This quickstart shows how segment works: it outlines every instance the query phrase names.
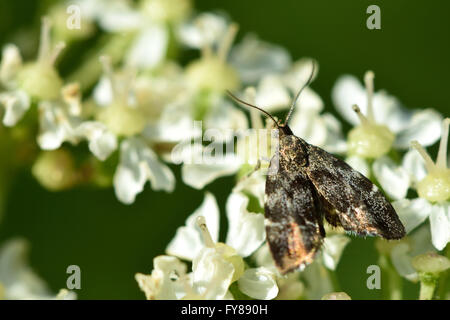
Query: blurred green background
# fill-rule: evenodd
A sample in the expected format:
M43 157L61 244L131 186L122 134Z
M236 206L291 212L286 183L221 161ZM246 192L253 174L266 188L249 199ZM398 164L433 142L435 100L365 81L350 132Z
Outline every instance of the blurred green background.
M333 112L330 97L331 88L338 76L344 73L351 73L361 78L367 69L375 70L377 89L384 88L396 96L407 106L413 108L433 107L447 116L450 101L448 91L450 68L450 18L450 2L445 0L425 1L411 1L319 0L313 1L291 0L226 0L220 1L196 0L197 10L224 9L240 26L240 37L247 32L254 32L263 39L286 47L295 59L305 56L316 57L320 66L319 76L312 86L323 98L329 111ZM165 247L173 236L176 229L202 201L203 193L187 187L178 179L176 191L171 194L151 191L148 186L132 206L121 205L116 199L112 189L100 190L85 187L66 192L51 193L41 188L28 171L21 171L14 180L3 219L0 225L0 243L7 239L18 236L24 237L31 242L30 263L39 275L46 280L55 292L66 285L67 265L76 264L82 268L82 289L77 292L80 299L143 299L143 295L139 290L133 276L137 272L151 273L153 257L164 252ZM366 267L377 262L372 239L354 239L345 251L337 272L341 289L356 299L380 298L380 291L366 289ZM0 0L0 47L6 42L15 42L26 29L38 30L40 13L45 12L45 7L58 1ZM225 201L234 181L225 177L206 188L215 194L223 212ZM381 30L367 30L366 25L366 7L374 3L381 7ZM404 282L408 290L405 298L416 299L419 286ZM174 168L178 178L180 174L178 168Z

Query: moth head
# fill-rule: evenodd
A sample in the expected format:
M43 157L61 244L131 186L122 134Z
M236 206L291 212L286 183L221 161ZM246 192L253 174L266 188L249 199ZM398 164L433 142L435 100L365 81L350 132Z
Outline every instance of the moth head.
M315 73L315 63L316 62L312 61L312 70L310 76L306 82L297 93L292 102L290 106L289 111L283 123L276 121L274 117L269 113L263 109L257 106L250 103L244 101L238 98L229 91L227 90L228 95L239 103L243 104L250 107L254 108L260 111L270 118L275 124L280 131L284 134L289 135L293 134L291 130L288 125L288 123L295 108L295 106L301 94L306 87L309 86L312 80Z

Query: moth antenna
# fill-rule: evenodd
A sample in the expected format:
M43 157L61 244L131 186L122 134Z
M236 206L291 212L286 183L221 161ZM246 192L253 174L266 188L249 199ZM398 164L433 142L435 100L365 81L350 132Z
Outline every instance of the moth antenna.
M256 109L260 111L266 115L275 123L278 128L280 128L280 127L278 123L271 114L261 108L258 107L254 105L244 101L238 98L229 91L228 90L226 91L229 96L235 100L240 103L251 107Z
M286 126L288 123L292 114L296 104L302 92L312 81L313 76L315 71L315 63L313 59L312 62L312 70L310 75L307 81L298 92L292 102L290 109L283 125L284 126Z

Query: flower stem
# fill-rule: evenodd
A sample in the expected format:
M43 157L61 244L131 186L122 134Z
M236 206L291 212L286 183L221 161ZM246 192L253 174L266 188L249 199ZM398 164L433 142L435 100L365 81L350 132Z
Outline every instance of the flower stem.
M420 290L420 294L419 299L422 300L431 300L433 297L434 292L436 285L436 281L421 280Z

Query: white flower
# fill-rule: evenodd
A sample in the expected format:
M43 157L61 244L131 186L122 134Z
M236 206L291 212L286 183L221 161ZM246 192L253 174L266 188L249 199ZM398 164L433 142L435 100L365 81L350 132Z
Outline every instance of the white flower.
M172 192L175 185L175 177L169 168L159 160L157 156L142 138L135 137L126 139L121 143L120 152L120 162L116 170L114 177L114 186L117 198L122 202L126 204L133 203L137 194L143 191L146 182L150 181L153 190L163 190L167 192Z
M239 193L232 193L229 197L227 203L227 215L229 223L226 244L234 248L241 256L246 257L255 251L265 241L264 218L263 214L251 213L247 211L248 198ZM201 215L205 218L212 237L212 241L217 242L218 238L219 211L216 200L212 194L206 193L204 202L186 221L186 225L178 229L174 238L167 247L166 252L171 255L177 256L191 261L205 245L202 239L202 231L196 223L196 219Z
M24 115L28 110L30 106L30 97L22 90L18 90L5 93L0 93L0 103L5 109L3 120L3 125L10 127L14 126L21 120Z
M39 110L40 132L37 138L39 146L44 150L54 150L59 148L65 141L76 144L83 140L89 141L89 149L98 159L102 161L108 158L117 148L117 141L116 136L112 134L104 124L96 121L87 121L83 122L83 119L73 113L78 114L77 108L73 108L76 104L69 96L64 96L64 101L43 101L38 105ZM62 88L63 93L67 87L73 86L71 84Z
M167 247L166 253L190 260L193 256L194 283L198 279L202 278L209 293L214 286L219 291L215 297L224 295L230 283L237 280L240 288L245 294L258 299L273 299L279 290L276 288L275 273L271 270L265 268L249 269L244 272L244 267L242 259L252 254L265 240L264 218L262 214L251 213L247 211L248 198L238 193L231 193L227 203L227 213L229 224L226 243L216 243L218 238L218 225L219 213L216 201L212 195L207 193L203 204L186 220L186 225L178 229L175 237ZM215 267L223 270L219 273L211 274ZM218 285L213 286L215 281L213 277L218 277ZM232 277L226 276L226 272L231 273ZM209 232L209 223L211 223L211 232ZM200 278L195 277L196 270Z
M392 146L401 149L407 149L411 140L418 140L423 145L427 146L432 144L439 138L441 117L436 111L430 109L411 111L402 107L397 99L383 91L374 92L373 78L374 74L370 70L365 76L366 91L355 77L348 75L343 76L338 79L333 89L332 95L333 101L339 113L351 124L358 125L359 131L355 135L355 145L348 146L352 151L364 156L376 158L386 153ZM351 109L355 104L361 110L356 113ZM363 144L362 138L371 143L366 148ZM351 132L349 141L351 145L352 136Z
M253 84L259 81L264 76L268 74L281 73L285 72L291 64L291 58L288 52L283 47L279 46L259 40L256 35L246 35L242 41L234 47L230 53L230 62L238 71L242 81L246 84Z
M26 258L27 252L27 243L21 239L14 239L5 243L0 249L0 299L14 300L47 299L75 299L76 295L72 292L63 289L58 295L51 293L47 286L41 278L39 278L27 264Z
M180 299L187 295L185 291L188 279L186 274L187 266L175 257L167 256L159 256L153 259L153 270L150 276L138 273L134 276L141 289L145 294L148 300L169 300Z
M262 267L258 268L247 269L242 276L238 281L238 285L241 291L245 294L256 299L265 300L270 300L276 298L279 292L279 290L272 270Z
M323 148L330 152L335 152L340 153L346 151L346 145L341 130L340 124L335 117L328 113L322 114L324 106L323 102L319 96L310 87L305 88L297 102L289 124L294 134L300 137L310 143ZM311 74L313 62L311 59L301 59L293 64L289 70L283 74L269 74L262 77L257 86L254 100L254 104L270 113L288 109L291 103L292 98L306 82Z
M416 189L419 197L415 199L404 199L394 202L394 206L400 218L405 225L408 231L412 230L428 218L430 222L432 242L436 249L441 250L450 242L450 170L447 163L447 145L450 119L445 119L442 126L442 135L438 154L437 161L433 162L429 155L421 145L416 141L412 142L413 147L418 150L413 150L405 156L403 166L405 171L411 175L412 186ZM417 159L417 154L421 156L422 160ZM416 155L412 155L414 151Z
M12 44L8 44L3 48L2 57L0 64L0 107L3 107L5 110L3 118L3 125L10 127L14 126L19 122L30 107L31 102L30 96L25 91L18 87L17 77L22 67L22 60L18 48ZM3 87L7 90L2 91Z

